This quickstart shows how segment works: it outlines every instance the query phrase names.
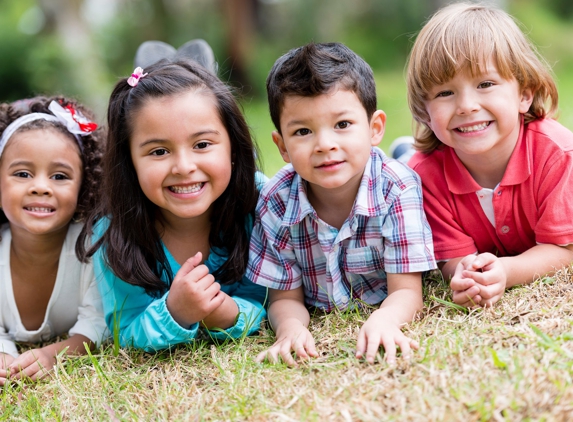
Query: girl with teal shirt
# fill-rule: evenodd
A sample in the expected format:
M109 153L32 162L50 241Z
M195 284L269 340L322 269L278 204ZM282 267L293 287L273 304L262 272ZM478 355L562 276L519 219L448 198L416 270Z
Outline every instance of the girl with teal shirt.
M120 345L154 351L194 340L203 328L208 337L220 339L239 337L256 333L265 314L266 289L252 283L244 277L247 262L250 236L259 189L264 182L264 176L257 171L255 147L245 120L229 88L215 76L193 61L182 59L176 61L163 60L145 69L137 68L130 78L120 79L111 95L108 111L109 134L103 161L102 201L85 226L82 235L86 241L90 235L93 243L89 249L81 248L80 253L85 258L92 256L107 325L112 332L118 330Z

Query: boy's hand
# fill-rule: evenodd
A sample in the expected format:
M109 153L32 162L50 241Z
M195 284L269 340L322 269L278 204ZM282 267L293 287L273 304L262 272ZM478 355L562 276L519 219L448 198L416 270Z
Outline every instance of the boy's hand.
M17 358L8 366L7 371L9 371L9 379L12 380L25 379L29 378L33 381L36 381L46 376L56 363L56 357L50 352L43 349L33 349L22 354Z
M490 253L483 253L476 256L469 266L462 272L462 277L473 280L478 285L480 290L479 295L482 298L477 303L482 306L491 306L499 300L503 295L505 291L507 283L507 275L503 264L499 258Z
M185 262L177 273L171 286L166 302L167 307L174 320L183 327L188 327L202 320L209 315L222 304L225 300L226 295L220 293L220 285L209 272L208 268L204 265L200 265L202 257L200 252Z
M450 286L453 292L453 299L454 303L470 308L481 304L482 298L480 294L481 289L474 279L467 276L476 270L474 264L478 256L473 254L465 257L457 264L455 271L451 279Z
M411 359L411 349L419 349L419 343L409 338L403 334L398 323L394 322L392 316L388 314L387 310L381 309L377 309L368 319L364 324L361 329L358 336L356 357L360 359L365 355L366 361L371 364L373 364L380 345L384 346L385 354L385 359L388 364L394 364L396 360L396 346L400 347L404 359Z
M292 351L294 351L298 359L305 360L318 356L315 346L314 340L308 329L296 318L292 318L281 322L280 329L277 333L277 341L267 350L259 354L256 358L256 362L261 362L267 359L273 363L277 363L280 357L288 366L297 366L297 362L292 355Z
M8 354L4 353L0 353L0 386L2 386L6 384L9 372L5 369L9 367L9 366L15 359L14 357Z

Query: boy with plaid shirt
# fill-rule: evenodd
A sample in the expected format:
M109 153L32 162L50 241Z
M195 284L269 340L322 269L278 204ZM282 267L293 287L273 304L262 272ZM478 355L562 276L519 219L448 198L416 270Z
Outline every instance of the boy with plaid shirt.
M435 268L430 230L423 211L420 181L416 174L404 165L388 158L377 147L384 133L386 114L376 108L376 93L372 70L360 57L342 44L311 44L292 50L277 60L266 80L271 117L277 130L271 135L287 164L264 188L259 199L256 220L252 235L247 277L256 283L269 287L269 319L277 335L277 343L257 357L258 362L267 359L276 362L279 356L289 365L296 365L292 351L301 359L317 356L313 337L308 330L309 316L308 306L328 311L355 306L357 300L372 305L382 304L368 319L360 330L356 355L372 363L380 346L384 346L387 362L394 363L397 345L406 359L418 344L401 333L401 326L410 321L422 306L421 272Z

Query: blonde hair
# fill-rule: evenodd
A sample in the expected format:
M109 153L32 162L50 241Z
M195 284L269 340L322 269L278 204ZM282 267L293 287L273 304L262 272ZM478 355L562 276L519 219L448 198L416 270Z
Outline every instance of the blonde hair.
M478 4L457 3L443 8L434 14L421 30L415 42L408 59L407 72L408 103L415 122L415 149L424 152L430 152L439 147L442 143L428 126L429 118L425 105L428 93L432 87L448 82L459 72L468 72L473 76L483 73L490 57L494 59L500 76L506 79L516 79L521 89L531 89L535 96L529 109L524 115L526 123L537 119L551 116L556 112L558 103L558 93L549 66L520 29L512 17L502 10Z

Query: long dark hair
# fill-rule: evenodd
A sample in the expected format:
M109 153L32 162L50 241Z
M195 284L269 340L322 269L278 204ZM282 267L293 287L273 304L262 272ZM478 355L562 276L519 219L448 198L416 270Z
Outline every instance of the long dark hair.
M82 259L92 256L98 248L102 247L106 263L119 278L130 284L142 287L149 294L155 297L162 295L169 287L160 279L163 274L171 285L173 275L160 241L160 235L155 225L157 207L144 194L140 187L130 153L129 140L133 129L132 124L134 116L148 101L197 89L210 91L216 98L218 112L231 140L231 154L234 165L229 184L221 196L214 202L211 216L210 247L225 250L228 259L213 275L222 284L234 282L241 279L246 269L250 234L245 225L249 215L253 215L258 197L255 181L256 165L256 148L243 115L230 89L215 76L193 61L181 59L176 61L163 60L144 70L148 73L133 89L123 78L117 83L111 95L108 110L108 140L103 161L102 200L100 205L88 220L80 237L84 240L93 233L93 227L97 220L103 217L109 217L109 226L102 237L88 250L82 250Z
M81 137L82 148L80 150L80 155L83 167L83 176L78 198L77 207L74 216L74 220L81 221L94 209L99 200L99 181L101 177L101 164L103 145L105 138L105 129L99 127L89 135ZM93 113L88 109L74 100L61 96L39 96L10 103L0 104L0 136L9 125L20 117L32 113L41 113L53 115L49 108L50 102L55 101L64 107L69 105L89 119L94 120ZM63 123L56 122L39 119L28 123L18 129L17 133L31 130L44 129L54 130L76 143L76 138L67 129ZM3 211L0 208L0 224L8 221Z

